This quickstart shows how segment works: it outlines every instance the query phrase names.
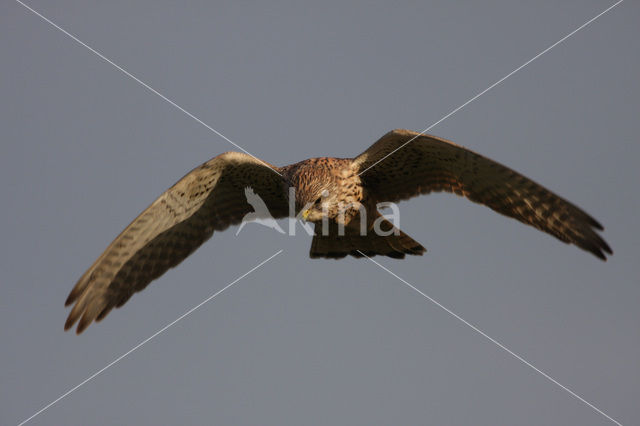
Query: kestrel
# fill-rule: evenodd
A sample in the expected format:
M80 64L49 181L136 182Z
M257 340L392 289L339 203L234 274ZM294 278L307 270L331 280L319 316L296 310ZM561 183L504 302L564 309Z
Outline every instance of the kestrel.
M239 223L252 209L245 196L245 188L251 188L264 202L273 218L299 215L316 226L310 252L312 258L342 258L348 255L357 257L379 255L402 258L407 254L422 255L426 250L422 245L380 217L376 207L379 202L395 202L434 191L453 192L547 233L566 243L573 244L604 260L613 251L595 230L604 230L596 220L576 206L522 175L498 163L447 140L406 130L392 130L355 158L313 158L283 167L273 166L246 154L231 151L217 156L191 171L165 192L123 230L78 281L66 300L66 305L75 304L65 324L65 331L79 321L77 328L78 335L94 321L100 321L114 308L122 306L133 294L142 290L153 280L178 264L218 231ZM370 232L362 233L362 226L371 231L376 219L384 233ZM294 209L289 209L290 187L295 189ZM358 214L364 209L367 215Z

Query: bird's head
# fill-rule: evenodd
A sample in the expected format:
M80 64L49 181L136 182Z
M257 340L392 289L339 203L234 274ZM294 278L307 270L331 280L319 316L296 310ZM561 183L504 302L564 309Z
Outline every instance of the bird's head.
M296 164L286 172L287 182L295 191L295 211L303 220L311 222L319 222L325 217L335 221L340 216L353 200L354 190L359 182L353 181L358 179L350 167L351 160L339 159L318 158L304 161Z
M335 202L333 199L329 190L324 188L319 191L302 191L296 194L297 211L300 211L302 217L305 221L314 222L321 221L324 216L332 217L335 213L331 212L335 209Z

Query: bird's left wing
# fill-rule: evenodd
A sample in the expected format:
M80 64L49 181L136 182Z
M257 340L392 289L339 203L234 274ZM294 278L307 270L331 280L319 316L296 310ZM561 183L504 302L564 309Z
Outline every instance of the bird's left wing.
M435 191L446 191L465 196L472 201L483 204L498 212L550 234L564 242L573 244L606 261L605 253L613 254L611 248L595 231L604 229L596 220L578 207L524 176L505 166L463 147L443 139L406 130L398 129L386 134L364 152L353 159L353 165L359 173L366 191L376 202L401 200Z
M67 298L65 305L75 304L65 324L65 330L70 328L79 320L76 333L80 333L94 321L102 320L114 307L120 307L136 292L140 291L170 268L175 267L210 237L214 231L224 230L231 225L240 223L244 215L253 210L245 198L245 188L250 187L264 200L272 216L276 218L287 216L288 210L283 181L278 169L248 155L235 152L229 152L215 157L190 172L160 196L129 225L123 230L79 280Z

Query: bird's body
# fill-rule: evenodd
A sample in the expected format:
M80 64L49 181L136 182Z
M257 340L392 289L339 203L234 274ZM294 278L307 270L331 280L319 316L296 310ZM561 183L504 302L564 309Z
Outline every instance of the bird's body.
M176 266L216 232L239 223L248 215L255 220L263 214L255 206L265 206L271 218L301 215L306 220L315 224L315 233L311 246L310 257L341 258L349 255L357 257L379 255L401 258L407 254L420 255L426 251L424 247L380 216L377 203L398 201L434 191L444 191L456 193L552 235L564 242L574 244L604 260L611 249L595 231L604 228L584 211L531 180L500 164L446 140L405 130L395 130L388 133L364 152L353 158L313 158L283 167L275 167L246 154L230 152L215 157L193 170L165 192L134 220L111 244L77 282L65 304L75 303L65 324L67 330L79 320L77 332L82 332L93 320L100 321L115 307L120 307L136 292L140 291L170 268Z

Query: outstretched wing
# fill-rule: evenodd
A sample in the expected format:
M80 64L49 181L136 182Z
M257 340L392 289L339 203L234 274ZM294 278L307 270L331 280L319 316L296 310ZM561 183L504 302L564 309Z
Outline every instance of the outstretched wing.
M422 135L411 131L398 129L388 133L353 160L367 191L376 202L389 201L398 201L434 191L446 191L465 196L472 201L486 205L492 209L552 235L564 242L573 244L606 261L604 252L612 254L610 247L595 231L604 229L596 220L576 206L522 175L500 164L449 141L429 135Z
M272 216L277 218L287 216L288 210L283 181L278 169L245 154L234 152L229 152L220 155L194 169L165 192L123 230L79 280L67 298L65 305L75 304L65 324L65 331L79 321L76 333L80 333L94 321L102 320L114 307L120 307L136 292L143 290L150 282L177 265L210 237L214 231L224 230L230 225L240 223L244 215L252 210L245 197L244 189L249 186L266 202Z

